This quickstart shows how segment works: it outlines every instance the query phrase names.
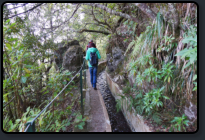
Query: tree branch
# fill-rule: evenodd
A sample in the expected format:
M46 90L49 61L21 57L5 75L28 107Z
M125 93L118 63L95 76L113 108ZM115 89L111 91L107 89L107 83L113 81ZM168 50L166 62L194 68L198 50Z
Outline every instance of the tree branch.
M91 12L92 10L92 13L93 17L95 21L96 21L100 24L102 24L108 26L108 28L112 30L112 29L109 24L108 24L105 22L100 22L95 16L94 12L93 11L93 6Z
M109 29L108 28L104 26L97 23L85 23L85 26L84 27L88 25L89 24L93 24L97 26L100 26L107 29L108 31Z
M140 23L140 22L141 21L136 18L127 14L120 12L116 12L116 11L106 7L106 6L96 3L81 3L84 5L88 5L93 7L97 7L102 9L111 14L123 17L127 19L131 20L135 22Z
M36 8L42 5L44 3L41 3L28 10L18 14L14 15L10 17L7 18L12 18L22 14L26 13L30 11L32 11Z
M81 5L77 4L76 8L73 12L70 18L59 25L57 26L53 26L53 30L52 30L49 32L47 33L50 33L54 31L61 26L69 21L74 15L77 11L80 6ZM44 29L52 29L50 28L41 28Z
M150 9L145 3L134 3L139 9L152 19L154 20L156 18L157 14Z
M17 8L22 7L28 4L29 3L24 3L23 5L17 7L13 7L13 8L7 10L12 10Z
M121 22L123 21L124 17L121 17L118 21L114 28L117 29L115 28L119 27Z
M15 96L7 103L7 104L2 107L4 108L14 100Z
M82 30L78 31L78 33L89 32L101 33L102 34L109 35L111 33L104 31L99 31L95 30L81 29Z

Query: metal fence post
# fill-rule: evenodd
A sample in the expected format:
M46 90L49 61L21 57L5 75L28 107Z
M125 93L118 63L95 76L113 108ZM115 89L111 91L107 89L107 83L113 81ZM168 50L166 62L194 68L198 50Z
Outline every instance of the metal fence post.
M81 99L81 112L83 115L83 99L82 86L82 68L80 71L80 85Z
M34 120L32 124L32 122L27 122L26 124L26 128L30 123L30 125L26 132L35 132L35 122Z
M86 73L85 68L86 70L85 66L86 60L84 58L84 63L83 67L84 71L84 89L86 89Z

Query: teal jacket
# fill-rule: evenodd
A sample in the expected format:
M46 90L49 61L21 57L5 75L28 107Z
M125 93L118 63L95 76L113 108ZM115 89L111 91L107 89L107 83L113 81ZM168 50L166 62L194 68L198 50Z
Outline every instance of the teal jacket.
M90 64L90 60L89 62L90 58L90 52L96 52L98 59L102 58L101 57L99 52L97 48L92 48L94 47L90 48L87 50L85 59L88 60L88 66L91 67L92 67Z

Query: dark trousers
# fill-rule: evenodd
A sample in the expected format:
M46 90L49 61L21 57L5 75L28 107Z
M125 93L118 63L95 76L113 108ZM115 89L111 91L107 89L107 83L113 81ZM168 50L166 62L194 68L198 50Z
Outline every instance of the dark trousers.
M91 84L93 88L96 88L97 78L97 66L93 66L95 67L89 67L90 75Z

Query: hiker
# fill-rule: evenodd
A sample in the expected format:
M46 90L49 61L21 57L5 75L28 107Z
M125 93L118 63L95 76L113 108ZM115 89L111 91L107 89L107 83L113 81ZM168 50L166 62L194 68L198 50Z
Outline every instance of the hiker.
M86 47L86 52L91 46L89 45L93 44L95 45L93 45L95 49L96 47L96 46L93 42L93 40L90 40L90 41Z
M90 73L90 78L92 87L96 90L97 90L96 86L97 80L97 75L98 59L102 58L101 57L100 54L98 50L92 40L91 41L93 42L89 42L89 47L86 53L86 55L85 59L88 60L88 65Z

